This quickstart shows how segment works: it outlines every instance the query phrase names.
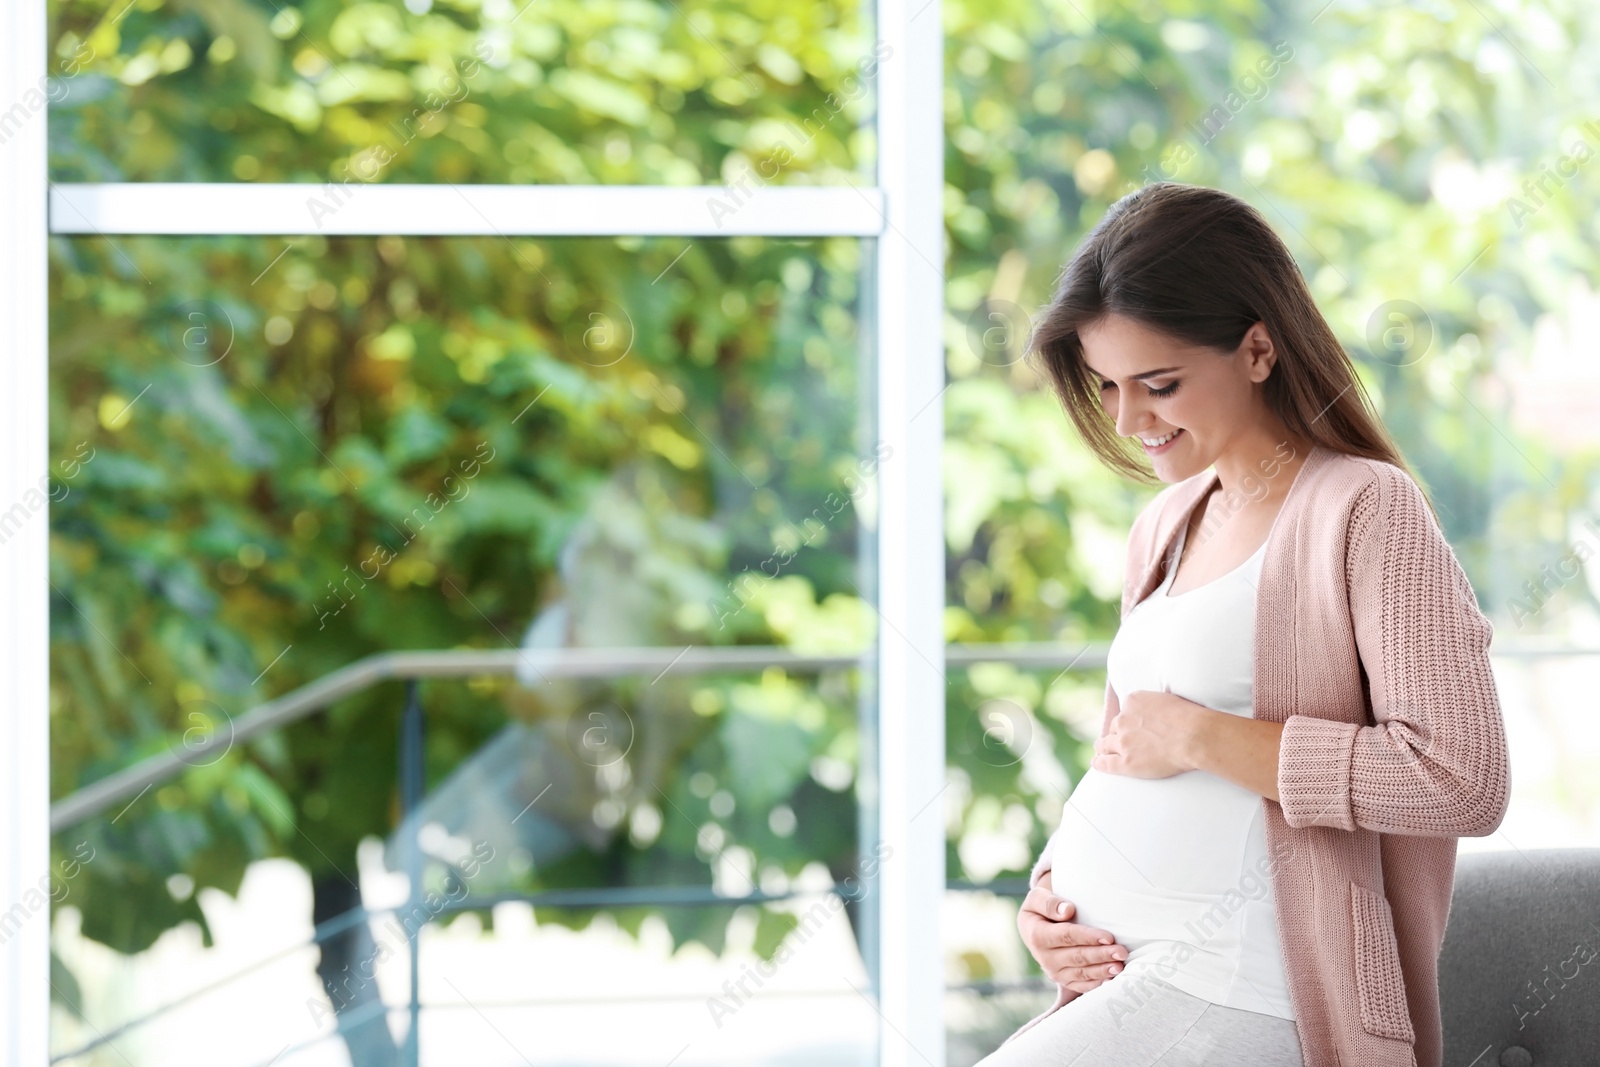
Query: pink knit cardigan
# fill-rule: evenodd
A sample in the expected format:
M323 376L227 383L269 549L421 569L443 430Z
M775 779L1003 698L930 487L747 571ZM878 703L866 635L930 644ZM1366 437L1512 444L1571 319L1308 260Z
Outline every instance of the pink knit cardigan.
M1440 1067L1443 1053L1436 966L1449 909L1458 836L1485 836L1499 827L1508 801L1509 772L1504 728L1489 659L1491 625L1415 482L1402 469L1316 446L1292 482L1266 549L1257 595L1254 655L1254 718L1284 723L1278 777L1280 803L1263 798L1268 852L1286 857L1273 874L1277 922L1306 1067ZM1176 535L1217 479L1205 472L1163 489L1137 518L1130 534L1122 615L1158 587ZM1018 1030L1020 1034L1078 995L1060 986L1055 1004ZM1031 885L1050 869L1053 837L1032 870ZM1115 694L1107 686L1105 724L1118 712Z

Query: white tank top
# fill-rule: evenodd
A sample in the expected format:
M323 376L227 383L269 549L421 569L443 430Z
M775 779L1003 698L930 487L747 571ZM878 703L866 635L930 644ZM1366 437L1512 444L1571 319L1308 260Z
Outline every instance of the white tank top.
M1077 905L1076 921L1108 930L1130 951L1126 968L1113 984L1147 973L1208 1002L1293 1019L1278 934L1260 796L1213 774L1194 770L1164 779L1141 779L1088 769L1067 801L1052 855L1053 892ZM1108 652L1108 680L1120 702L1136 690L1168 691L1207 707L1248 717L1252 715L1255 592L1266 545L1233 571L1186 593L1168 595L1187 531L1180 533L1162 586L1127 613Z

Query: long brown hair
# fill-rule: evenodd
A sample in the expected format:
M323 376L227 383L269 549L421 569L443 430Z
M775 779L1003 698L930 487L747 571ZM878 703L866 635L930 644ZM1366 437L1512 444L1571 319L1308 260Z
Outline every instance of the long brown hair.
M1146 484L1157 480L1136 448L1119 436L1101 404L1097 379L1083 363L1080 331L1110 314L1122 315L1189 345L1234 352L1253 323L1263 322L1279 355L1264 385L1266 402L1292 432L1331 450L1388 462L1411 474L1356 375L1352 361L1320 313L1288 248L1253 206L1225 191L1173 182L1155 182L1119 198L1086 237L1060 275L1055 296L1032 329L1028 359L1049 381L1086 444L1109 468Z

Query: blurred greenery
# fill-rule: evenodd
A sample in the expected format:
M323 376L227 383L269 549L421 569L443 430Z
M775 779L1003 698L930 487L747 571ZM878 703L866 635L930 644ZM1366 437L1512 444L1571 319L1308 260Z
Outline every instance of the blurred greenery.
M52 252L52 453L77 469L52 514L54 787L58 795L180 740L195 702L233 712L379 649L508 646L561 593L561 553L608 492L635 503L597 528L649 577L642 614L617 612L647 643L738 642L850 648L872 639L853 507L722 630L699 608L775 550L807 542L805 520L872 449L864 420L858 287L870 241L56 239ZM1594 377L1580 313L1597 266L1594 167L1529 191L1582 138L1592 91L1569 59L1597 39L1596 11L1514 0L1487 18L1468 0L1358 8L1220 0L1082 6L1070 0L945 0L947 637L952 641L1107 640L1115 629L1124 530L1150 494L1095 467L1020 356L1027 326L1076 242L1118 196L1156 176L1225 188L1257 204L1285 238L1430 494L1486 609L1502 624L1593 503L1598 437L1560 404ZM775 182L871 184L871 95L852 79L872 55L868 12L842 4L577 2L255 4L246 0L53 1L52 177L57 180L397 181L716 184L789 149ZM166 890L171 873L231 891L249 859L286 853L317 873L393 823L395 690L384 690L195 770L92 833L106 855L77 896L89 935L131 952L200 909ZM843 871L857 848L849 781L825 770L857 759L854 679L768 675L696 681L654 767L621 791L630 812L661 801L725 828L726 843L791 874L809 859ZM981 881L1026 872L1097 727L1104 676L992 666L950 672L949 874ZM668 806L659 842L614 832L607 847L539 872L541 885L707 878L716 858ZM564 714L527 692L430 684L430 769L443 776L507 721ZM469 496L410 542L393 527L481 446L494 451ZM383 543L398 555L324 630L329 584ZM1564 633L1594 598L1579 582L1517 632ZM672 919L675 936L720 945L722 915ZM734 815L716 818L699 772L731 795ZM984 731L994 714L1018 730L1010 756ZM799 816L792 835L777 834L767 812L780 799Z
M340 179L470 183L716 184L766 160L783 144L793 154L769 180L802 184L840 184L869 175L874 153L862 64L874 58L858 6L844 3L788 4L780 0L682 5L619 0L415 0L411 3L335 0L277 4L237 0L56 0L51 5L53 63L63 82L51 95L52 178L59 181L320 181Z
M293 242L221 238L58 239L53 262L53 431L64 452L78 439L93 445L53 513L55 787L58 795L181 740L185 729L225 730L228 716L379 650L515 646L538 610L564 604L573 644L781 643L850 651L871 640L871 625L849 592L857 548L850 490L857 467L856 241L697 243L657 282L682 246L677 240L301 239ZM199 766L117 820L95 822L96 847L139 868L93 864L79 890L87 933L127 952L142 949L170 922L204 916L166 891L169 874L234 891L246 860L283 849L315 872L343 868L359 839L393 825L398 694L391 686ZM855 848L849 796L803 784L812 756L854 762L851 687L786 678L700 680L675 697L691 715L662 778L634 780L632 803L661 803L657 783L680 808L704 813L707 801L682 792L701 762L761 802L740 807L738 839L794 874L805 859L843 859ZM429 756L436 776L457 765L507 720L503 686L428 685ZM621 838L609 856L578 856L578 870L540 870L543 885L608 883L655 861ZM509 697L524 719L571 715L586 695L535 688ZM771 558L774 542L800 549L778 577L736 597L728 579ZM767 730L783 741L767 775L736 780L712 748L750 768ZM780 800L812 809L790 839L767 829L767 811ZM664 839L694 857L695 827L669 823ZM704 916L694 936L719 939L721 926ZM817 508L830 522L800 529Z

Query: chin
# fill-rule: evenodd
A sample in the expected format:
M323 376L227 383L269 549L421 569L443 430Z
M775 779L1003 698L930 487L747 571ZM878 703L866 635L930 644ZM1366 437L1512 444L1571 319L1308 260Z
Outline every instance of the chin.
M1175 484L1188 479L1206 470L1211 463L1197 460L1190 456L1167 455L1152 457L1147 455L1147 459L1152 465L1155 474L1164 483Z

